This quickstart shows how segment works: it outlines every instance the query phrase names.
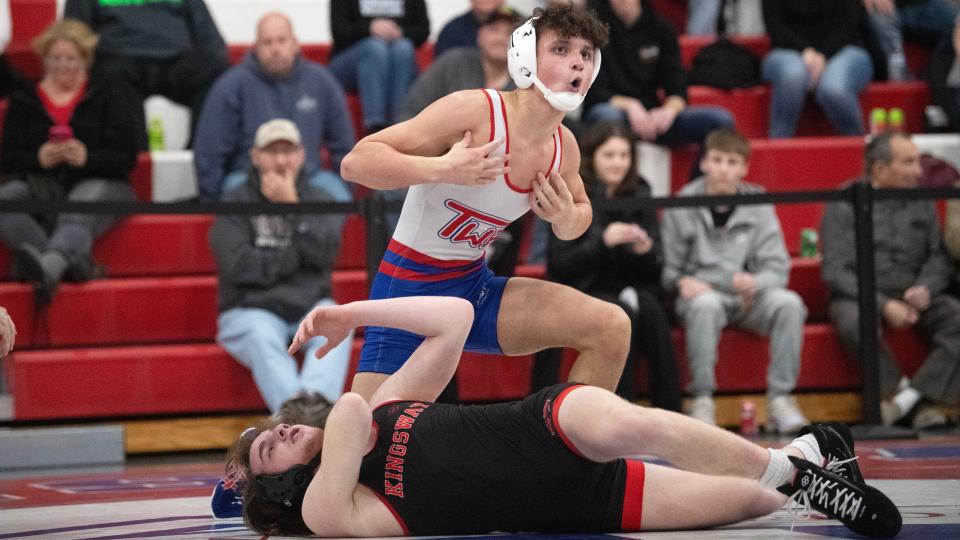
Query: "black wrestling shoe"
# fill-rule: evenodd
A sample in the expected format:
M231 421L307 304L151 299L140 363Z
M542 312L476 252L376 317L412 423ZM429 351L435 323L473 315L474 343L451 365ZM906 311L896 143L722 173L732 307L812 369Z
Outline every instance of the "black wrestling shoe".
M833 519L837 519L854 532L870 537L885 538L896 536L902 525L902 517L895 504L879 490L863 483L854 482L805 460L792 456L787 456L798 471L792 483L781 486L777 489L805 507L814 509Z
M805 427L800 431L799 436L811 433L815 436L825 461L823 468L836 473L845 478L857 483L864 483L864 479L860 470L854 450L854 440L848 427L842 423L826 423L824 424L813 424Z

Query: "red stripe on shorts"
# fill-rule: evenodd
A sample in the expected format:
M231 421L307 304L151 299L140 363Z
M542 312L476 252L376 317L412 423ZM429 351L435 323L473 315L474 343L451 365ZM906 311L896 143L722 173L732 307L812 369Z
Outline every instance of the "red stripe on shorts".
M645 477L645 466L643 462L638 460L626 460L626 473L621 524L621 532L640 531L642 519L642 507Z

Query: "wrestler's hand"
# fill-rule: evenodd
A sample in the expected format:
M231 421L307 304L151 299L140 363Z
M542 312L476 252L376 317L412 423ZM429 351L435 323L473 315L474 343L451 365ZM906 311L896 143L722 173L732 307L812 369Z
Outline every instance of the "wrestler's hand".
M532 184L532 190L528 197L533 213L542 219L553 224L562 226L569 221L577 218L576 206L572 195L568 189L565 182L558 172L551 171L549 180L539 171Z
M4 307L0 307L0 357L2 357L9 353L13 348L15 344L15 340L17 332L14 323Z
M446 182L461 185L481 185L488 184L496 180L498 176L510 172L506 164L510 155L494 156L489 155L505 143L501 137L478 147L471 147L472 135L471 131L466 131L463 138L450 149L442 158L446 161L447 167Z
M328 340L316 350L315 357L320 359L343 341L356 326L352 310L349 305L326 305L316 307L307 314L301 322L288 351L291 355L295 353L312 338L319 336L324 336Z

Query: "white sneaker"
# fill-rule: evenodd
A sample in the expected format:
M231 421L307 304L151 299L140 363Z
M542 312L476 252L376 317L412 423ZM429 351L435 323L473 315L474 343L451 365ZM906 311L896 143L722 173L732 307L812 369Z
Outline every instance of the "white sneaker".
M715 408L714 399L710 396L701 396L693 398L689 408L688 415L693 418L711 425L716 425Z
M785 395L781 395L768 400L767 409L767 429L784 435L797 433L802 428L810 423L800 409L794 397Z

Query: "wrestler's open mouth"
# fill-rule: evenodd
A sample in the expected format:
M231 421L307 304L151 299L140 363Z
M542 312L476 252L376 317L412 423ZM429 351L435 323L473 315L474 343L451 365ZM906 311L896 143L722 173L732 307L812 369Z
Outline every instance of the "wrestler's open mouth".
M582 82L582 77L578 77L571 81L570 85L574 90L578 90L581 86Z

